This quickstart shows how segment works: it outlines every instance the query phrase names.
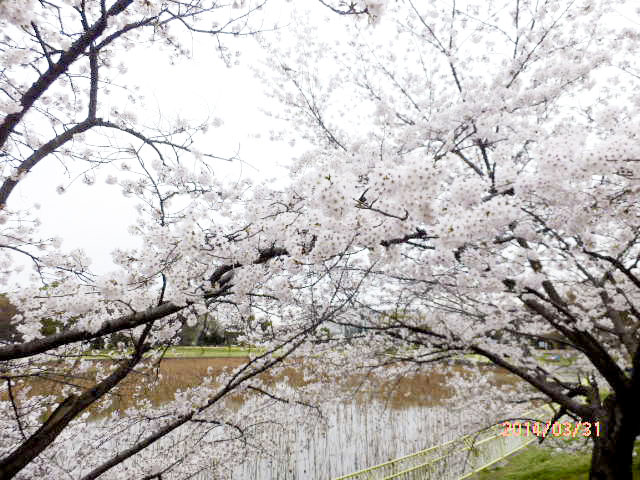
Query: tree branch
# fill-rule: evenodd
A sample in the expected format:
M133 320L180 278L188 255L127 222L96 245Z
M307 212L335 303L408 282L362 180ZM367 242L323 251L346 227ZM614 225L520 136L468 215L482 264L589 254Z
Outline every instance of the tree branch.
M102 17L79 37L60 57L58 61L51 65L23 95L20 102L21 110L6 116L0 127L0 147L4 146L9 136L24 116L38 99L84 52L87 47L98 37L103 33L108 23L108 17L117 15L123 12L134 0L117 0ZM0 207L6 203L6 199L0 202Z
M45 423L21 445L9 455L0 461L0 478L7 480L11 479L52 443L74 418L86 408L104 395L128 375L135 365L141 360L143 354L151 348L139 342L134 355L110 375L91 389L78 396L72 394L64 400L49 417ZM151 327L149 323L146 334ZM144 333L140 340L144 340Z

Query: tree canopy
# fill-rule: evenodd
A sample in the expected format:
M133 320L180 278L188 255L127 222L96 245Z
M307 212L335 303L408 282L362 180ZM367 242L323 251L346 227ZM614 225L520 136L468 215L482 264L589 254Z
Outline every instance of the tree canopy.
M635 400L640 392L638 237L639 73L630 60L639 48L638 16L622 1L569 0L473 2L318 2L333 28L329 35L302 13L288 28L258 36L268 60L257 70L283 108L273 114L290 123L282 137L304 138L311 147L291 163L288 186L223 184L210 173L215 154L198 151L193 138L210 126L180 123L153 129L136 121L135 108L105 112L100 101L113 89L115 53L141 41L184 55L184 32L217 36L224 61L223 36L259 33L252 19L272 2L125 1L31 2L26 10L7 0L0 4L4 31L0 137L4 175L0 193L4 284L18 275L20 257L29 259L36 272L29 285L6 292L19 313L13 319L22 339L0 345L0 373L3 380L1 478L54 477L64 471L74 479L179 476L212 467L222 476L233 462L212 466L207 453L219 448L220 438L207 436L207 428L222 427L231 452L249 430L293 402L306 405L321 399L317 388L291 390L261 383L259 374L276 369L292 354L311 360L319 339L326 343L324 365L447 365L464 353L479 355L519 377L529 387L521 392L523 399L545 398L559 406L558 415L602 424L602 435L593 438L591 480L631 479L631 454L640 426ZM82 252L63 252L57 239L43 239L30 211L11 201L14 188L39 162L52 159L87 170L87 183L93 182L104 164L126 160L121 179L106 178L140 200L139 219L132 231L141 240L141 248L114 250L115 271L95 276ZM140 399L138 407L84 431L87 407L107 408L109 393L134 371L152 370L166 346L177 342L183 322L191 326L205 313L244 329L244 340L265 347L245 365L176 397L172 404L154 408ZM68 381L61 399L14 390L46 372L68 379L92 371L81 355L96 338L117 344L115 359L89 388ZM551 335L577 353L577 364L571 378L557 376L531 354L532 344ZM239 419L228 398L232 393L252 390L253 413ZM129 461L161 438L172 439L165 459ZM172 434L183 429L210 449L190 445L178 456ZM324 328L335 324L363 333L355 338L332 338ZM51 336L41 333L41 318L53 318L61 328ZM61 460L82 455L86 464L69 468ZM498 407L499 393L490 389L482 399ZM112 434L119 449L99 442Z
M632 447L639 430L636 403L639 388L638 233L638 72L629 62L638 41L637 14L620 2L460 2L419 4L411 1L389 3L377 30L355 27L358 32L344 45L329 47L322 35L306 34L303 43L286 50L272 42L281 59L274 91L288 107L287 115L317 147L297 160L292 187L284 194L290 203L291 217L302 219L311 262L350 256L349 274L364 281L340 323L380 333L391 345L411 347L404 360L420 363L440 361L462 353L475 353L517 375L536 391L560 406L558 414L607 425L605 434L595 439L591 479L629 478ZM530 346L553 333L578 354L579 368L571 378L558 378L530 353ZM294 253L296 240L288 238L287 250ZM380 354L380 347L362 349Z

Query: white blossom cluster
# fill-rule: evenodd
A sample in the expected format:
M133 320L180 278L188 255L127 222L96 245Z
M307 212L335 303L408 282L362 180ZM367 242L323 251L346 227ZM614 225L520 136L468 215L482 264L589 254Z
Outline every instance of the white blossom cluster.
M590 332L612 331L611 308L623 313L637 304L639 292L633 281L636 273L638 160L637 114L631 111L640 96L636 76L611 72L625 70L638 34L615 28L609 3L586 1L570 5L558 0L541 9L528 1L526 15L492 4L463 2L454 13L444 8L420 7L408 15L404 5L390 5L375 33L355 25L356 33L343 49L333 48L333 61L339 65L332 80L321 82L318 66L299 56L276 73L273 90L289 108L282 117L292 119L305 138L314 138L318 148L300 157L288 196L294 199L301 226L286 229L312 235L316 242L308 257L311 262L347 254L365 263L357 268L363 282L356 303L362 308L361 328L384 329L372 312L401 312L390 325L408 334L399 343L416 342L418 355L444 342L450 348L482 348L526 363L524 335L545 335L557 330L547 321L522 306L524 301L548 296L543 282L551 282L566 304L567 328ZM603 334L597 338L625 365L630 360L620 337ZM304 51L316 51L323 42L312 29L306 31ZM397 30L392 48L385 45L380 30ZM286 59L295 57L294 49L271 49ZM286 247L293 250L299 240L290 237ZM574 41L577 37L599 39L585 43ZM623 266L621 271L609 260L615 258ZM469 37L482 46L468 47ZM425 331L410 333L417 326ZM414 318L426 319L422 326Z
M434 3L411 8L403 2L326 2L338 9L364 9L378 23L374 29L360 22L345 23L344 38L322 39L318 28L297 32L303 46L270 50L275 71L262 73L284 106L281 113L313 147L293 163L288 187L242 182L227 186L212 175L208 156L191 145L210 125L191 125L180 118L156 129L142 125L133 111L93 104L96 68L110 87L116 71L115 49L158 37L176 55L187 53L166 19L182 11L176 2L138 2L108 20L102 38L121 31L123 41L77 59L39 97L2 146L2 190L12 189L39 160L56 156L70 165L89 163L86 184L95 184L94 170L109 170L103 180L138 202L139 220L129 229L141 246L113 251L115 270L94 276L83 251L63 251L58 239L43 239L32 213L2 204L0 278L5 286L16 276L15 255L23 255L35 266L31 286L15 288L7 295L19 312L13 320L32 354L11 359L0 368L26 379L46 371L69 375L91 372L89 362L79 359L96 339L112 346L114 359L129 358L142 344L157 347L150 360L158 360L162 348L175 344L184 325L193 326L206 314L215 315L224 326L241 331L242 340L272 352L252 355L250 369L282 373L277 355L308 359L317 378L346 369L360 371L399 361L413 366L443 360L447 371L456 372L458 355L474 351L548 381L529 351L545 335L564 331L581 340L589 333L623 369L631 365L630 345L637 344L638 230L640 86L627 57L640 47L636 26L621 30L610 27L610 2L549 0L544 6L524 0L517 11L507 2L460 2L454 10ZM141 398L137 407L86 428L86 417L79 417L23 472L27 477L53 478L65 469L75 479L138 441L140 433L155 432L191 415L186 434L168 434L155 459L140 455L115 466L109 478L138 478L168 467L178 479L205 467L228 477L240 452L254 451L247 438L268 442L267 422L288 424L286 402L312 403L332 394L322 382L295 389L256 380L236 381L243 367L176 395L172 403L157 407ZM15 37L1 53L7 66L0 77L3 122L26 107L17 100L34 82L21 80L48 68L88 29L77 17L101 18L100 2L64 3L60 18L44 2L36 28L19 29L29 19L4 0L7 25L35 48L19 49ZM24 437L5 384L0 386L2 454L19 447ZM28 395L28 386L19 389L20 416L28 433L36 432L39 420L58 400L49 395ZM233 2L231 16L242 19L251 2ZM79 338L38 351L39 345L76 333ZM196 2L193 8L225 16L214 3ZM283 398L252 395L246 384L251 383ZM115 364L95 372L98 383L116 371ZM143 22L150 30L125 34L131 22ZM451 383L462 392L470 380L459 374ZM233 393L247 395L243 409L234 408ZM499 396L491 391L483 401L494 409ZM178 447L185 454L176 465L167 465ZM78 395L82 389L69 384L62 393ZM392 377L401 371L388 368L381 375ZM490 390L488 383L477 382L477 390ZM581 357L580 368L596 370ZM356 331L353 339L335 331ZM613 379L597 373L601 385ZM192 28L204 28L197 15ZM112 94L100 86L99 96ZM613 81L601 81L616 71Z

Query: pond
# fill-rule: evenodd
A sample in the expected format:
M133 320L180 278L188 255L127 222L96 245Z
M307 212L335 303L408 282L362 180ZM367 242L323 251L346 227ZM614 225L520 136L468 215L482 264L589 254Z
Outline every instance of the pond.
M249 426L242 424L246 398L227 403L226 411L219 411L220 418L233 418L245 428L246 438L233 441L223 449L223 440L230 438L230 430L190 424L175 431L125 463L124 469L141 471L156 459L176 458L182 462L172 475L169 471L161 478L195 478L201 480L225 476L240 480L271 480L331 479L436 445L461 436L488 423L501 413L484 411L476 405L454 405L451 401L452 392L444 375L434 371L417 371L405 376L386 381L364 391L357 389L360 380L355 375L343 384L352 389L352 395L343 396L341 401L321 404L322 417L317 417L314 410L306 406L272 402L263 408L283 409L289 421L255 421ZM242 358L196 358L192 359L164 359L156 372L163 379L153 389L142 389L133 381L128 381L112 397L111 407L101 412L93 411L86 420L84 432L88 442L98 442L103 453L98 457L109 458L109 452L122 451L133 439L143 437L153 429L142 421L122 428L122 435L106 439L99 432L110 432L114 429L109 413L127 409L135 404L135 392L149 401L150 405L160 408L173 400L176 393L198 384L213 370L214 374L226 367L241 366L246 360ZM299 368L289 367L275 382L285 381L294 389L306 383ZM486 373L497 383L513 383L514 379L504 372L486 366ZM198 471L203 456L209 458L213 471ZM56 388L53 383L43 382L34 389L51 392ZM72 459L65 457L72 452L57 452L56 461L62 464ZM196 454L192 465L181 456L187 452ZM117 468L99 478L115 478ZM235 410L232 417L228 409Z
M453 408L448 402L452 394L443 375L432 372L418 372L380 384L376 390L354 393L352 400L323 406L324 421L295 425L291 428L274 426L268 434L273 446L259 455L249 455L233 471L232 478L244 480L271 480L331 479L436 445L459 437L493 420L492 416L501 413L480 411L476 408ZM162 370L166 378L162 394L157 393L155 398L168 398L173 394L172 389L181 388L192 382L197 383L208 367L242 363L240 359L180 359L167 361ZM488 367L496 383L510 383L515 380L504 372ZM289 368L285 373L289 383L295 385L302 382L300 372ZM356 390L358 379L354 378L348 383ZM203 479L210 478L206 472L195 478ZM304 406L291 407L304 410Z

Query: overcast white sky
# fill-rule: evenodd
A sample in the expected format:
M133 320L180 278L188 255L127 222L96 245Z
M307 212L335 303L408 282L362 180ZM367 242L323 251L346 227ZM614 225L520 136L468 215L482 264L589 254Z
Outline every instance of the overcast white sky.
M251 67L262 54L254 39L245 37L223 37L230 49L240 49L239 65L227 68L217 55L214 43L202 35L192 38L193 57L170 66L165 52L146 47L128 54L130 59L126 61L128 72L116 81L139 84L146 101L150 118L156 119L159 111L164 116L179 115L188 119L203 120L207 117L220 117L224 122L221 128L209 130L205 144L198 144L198 149L221 156L231 156L237 152L242 161L212 163L216 176L232 182L247 177L258 180L276 177L285 178L284 166L301 149L270 141L269 131L275 126L273 120L262 113L261 108L269 105L260 80L254 77ZM70 178L59 163L50 157L35 168L13 193L12 204L24 208L37 203L41 205L39 213L45 235L57 236L63 238L63 249L83 248L93 261L92 266L93 273L103 273L111 268L110 252L117 247L136 246L135 240L127 234L128 227L136 221L135 199L126 199L120 193L120 187L104 183L106 173L118 174L116 170L106 166L95 185L87 186L79 178L60 196L55 190L57 185L69 183ZM278 23L286 23L288 13L274 8L281 2L274 2L274 7L269 14L281 18Z

